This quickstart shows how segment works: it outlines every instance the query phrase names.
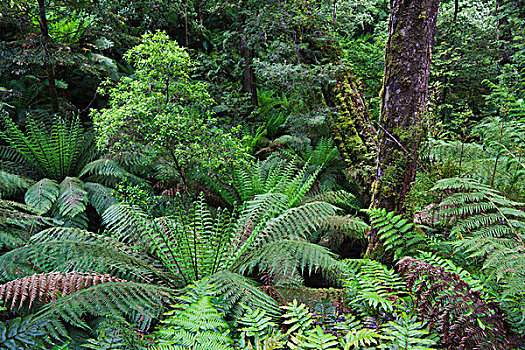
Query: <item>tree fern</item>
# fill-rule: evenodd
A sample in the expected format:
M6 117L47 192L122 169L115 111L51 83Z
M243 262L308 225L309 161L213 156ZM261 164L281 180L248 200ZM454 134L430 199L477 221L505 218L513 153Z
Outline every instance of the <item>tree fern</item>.
M25 135L11 119L4 110L0 115L0 119L6 131L0 133L0 136L6 140L10 145L14 149L43 176L57 181L61 181L66 177L74 174L79 170L82 165L77 163L81 149L84 153L83 156L90 154L92 158L96 153L91 150L83 150L84 134L78 116L69 121L56 116L51 124L47 125L42 121L31 116L27 118L26 129ZM93 142L90 147L94 147ZM88 142L92 140L85 139Z
M313 173L309 174L307 165L300 168L296 166L293 160L288 162L276 157L272 157L262 162L258 162L255 166L247 168L235 168L233 172L233 186L242 202L248 201L257 195L272 193L280 193L288 196L288 200L287 207L290 208L297 205L312 187L318 175L321 168L317 168Z

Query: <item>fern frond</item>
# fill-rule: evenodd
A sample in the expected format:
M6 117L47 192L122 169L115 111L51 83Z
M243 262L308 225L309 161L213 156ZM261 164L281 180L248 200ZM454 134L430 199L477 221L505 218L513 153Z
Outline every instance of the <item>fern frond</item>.
M151 220L150 222L147 215L139 206L132 206L125 204L115 204L106 209L102 216L103 222L108 231L112 232L119 240L123 242L140 241L146 237L151 230L153 230Z
M240 317L243 311L243 304L253 309L257 309L258 308L265 311L272 316L279 314L278 306L272 298L257 288L254 282L241 275L227 271L222 271L206 278L205 281L215 286L217 290L224 299L229 301L229 304L234 314Z
M147 263L147 259L130 251L126 251L100 239L96 240L84 233L83 235L77 235L76 240L52 241L24 246L10 251L0 257L0 274L3 281L25 276L37 272L94 272L104 274L108 273L128 279L139 281L150 281L152 273L157 270ZM87 240L81 240L82 236Z
M91 182L86 182L83 187L87 194L88 198L88 202L92 205L100 216L111 206L118 203L118 201L114 194L112 190L100 184Z
M212 303L212 297L208 296L202 296L196 301L188 305L180 304L175 305L175 310L168 314L172 315L161 323L165 324L157 332L159 343L156 349L181 349L189 347L196 350L214 349L221 350L231 350L233 342L229 334L229 328L227 323L223 319ZM177 310L177 308L182 308L182 310Z
M170 289L153 285L117 280L98 284L91 283L89 287L80 285L76 292L62 297L42 307L35 316L36 320L46 320L45 329L50 335L56 338L69 337L65 324L89 330L87 323L81 317L88 316L97 316L111 319L128 320L141 330L147 330L151 325L153 321L159 318L163 310L163 303L171 301L173 293ZM92 275L95 281L97 275Z
M34 181L29 178L9 172L5 171L2 166L0 169L0 198L3 196L10 196L18 193L28 188L32 185Z
M16 309L20 310L23 306L28 310L32 309L33 304L37 306L45 304L55 300L64 295L72 294L79 290L102 283L120 281L116 278L108 275L96 274L68 273L69 274L55 273L47 274L36 274L12 281L0 285L0 298L9 308L12 311Z
M46 334L42 329L43 322L34 323L32 315L22 318L17 318L5 323L0 321L0 348L9 350L30 349L44 349L44 345L42 340Z
M386 251L390 251L394 253L394 259L398 259L401 257L414 252L419 248L426 245L426 237L420 232L415 230L415 226L406 219L403 219L402 215L397 215L393 212L388 212L384 208L379 209L362 210L370 216L372 226L378 229L377 235L383 244Z
M58 197L59 193L59 186L56 181L44 178L33 185L28 189L25 195L25 200L26 204L34 210L38 215L44 214L49 211L55 202Z
M87 202L87 192L84 190L82 181L76 178L66 177L60 185L60 192L59 197L57 203L59 214L63 216L75 217L76 215L84 212L86 208Z
M113 185L116 183L125 179L135 182L143 182L143 180L132 174L127 171L114 161L114 160L102 158L91 162L85 165L78 176L79 177L87 176L90 177L94 177L100 181L96 182L100 182L106 185Z
M264 245L260 248L250 251L239 268L240 273L251 272L256 268L260 271L268 271L274 278L277 284L287 283L291 276L297 275L300 271L309 273L316 272L320 269L327 271L338 266L338 262L334 259L335 255L325 248L315 244L299 239L280 239Z
M351 303L357 306L362 305L376 312L380 308L387 312L392 313L394 309L399 307L396 302L406 291L405 285L399 275L379 262L367 259L344 260L350 269L354 271L354 275L350 274L343 280L343 285L354 299Z
M378 343L383 337L382 335L371 329L365 328L357 330L352 330L347 333L341 341L341 346L342 344L344 350L350 350L359 347L369 347Z

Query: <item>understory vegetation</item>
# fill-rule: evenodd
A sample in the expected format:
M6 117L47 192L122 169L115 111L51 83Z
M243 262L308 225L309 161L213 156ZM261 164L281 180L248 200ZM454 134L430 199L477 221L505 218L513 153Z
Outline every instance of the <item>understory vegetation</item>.
M395 33L396 13L419 2L393 0L277 1L131 0L19 0L0 3L0 349L258 350L447 349L525 349L525 3L518 0L441 0L431 44L432 62L425 99L409 126L400 122L388 130L388 98L407 103L406 90L388 95L389 54L401 51L388 45L401 35ZM391 163L384 165L385 137L396 148ZM419 14L418 21L428 20L426 12ZM393 184L403 182L400 192Z

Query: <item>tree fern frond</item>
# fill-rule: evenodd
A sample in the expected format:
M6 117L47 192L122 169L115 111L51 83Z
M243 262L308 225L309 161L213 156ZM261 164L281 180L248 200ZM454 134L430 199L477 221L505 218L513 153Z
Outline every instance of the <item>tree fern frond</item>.
M118 203L118 199L114 196L114 192L110 189L100 184L91 182L86 182L83 187L87 194L89 203L93 206L99 215L102 216L107 209L113 205Z
M27 118L25 134L19 128L11 119L4 110L0 115L0 119L6 130L0 134L10 145L14 149L44 177L59 181L73 174L80 151L82 147L83 130L80 124L80 120L78 116L70 121L55 116L51 125L45 125L42 121L30 116Z
M0 227L8 230L12 228L13 226L18 228L27 230L28 233L37 230L42 227L51 223L49 219L36 215L31 208L23 204L11 201L0 200Z
M241 275L227 271L222 271L206 278L205 281L215 286L217 290L229 304L233 311L233 313L240 317L242 315L243 309L242 305L245 305L253 309L260 309L266 311L269 315L274 316L279 314L279 310L275 301L265 293L258 289L254 282Z
M285 211L277 217L269 220L262 229L256 244L260 242L267 242L273 240L278 240L285 237L298 237L309 238L313 232L317 230L325 224L327 218L334 216L336 214L337 208L325 202L314 202L307 203L299 207L292 208Z
M153 229L151 223L148 219L147 215L139 206L132 206L125 204L116 204L109 207L102 215L103 223L106 227L108 231L112 232L119 240L124 242L137 241L144 239L148 232Z
M65 324L86 329L90 329L82 317L87 316L95 316L113 319L128 320L142 330L147 330L151 325L153 321L159 318L163 310L163 303L172 300L173 293L170 289L153 285L117 280L102 283L80 284L74 293L64 296L42 307L35 316L36 320L46 320L45 326L47 333L56 338L69 337ZM100 280L100 275L85 275L87 280ZM72 286L71 291L75 290Z
M28 189L25 195L25 200L26 204L34 210L38 214L44 214L49 211L55 202L58 197L59 193L59 186L56 181L44 178L33 185Z
M0 275L4 281L25 276L37 272L93 272L105 274L107 273L124 278L139 281L151 281L151 274L157 270L147 263L147 259L129 251L124 251L102 240L95 241L92 236L90 240L52 241L24 246L13 250L0 256Z
M280 239L267 244L259 248L253 250L246 256L245 261L239 268L240 273L251 272L256 267L261 271L267 270L276 277L286 282L286 277L294 274L298 271L305 272L309 274L318 270L327 270L337 266L337 261L334 259L335 255L325 248L315 244L300 239L294 240L290 239L284 240Z
M325 219L325 221L321 228L323 230L327 232L322 236L326 239L332 238L335 234L339 237L348 237L356 239L364 239L366 232L370 231L370 226L367 224L360 218L348 215L349 216L331 216ZM342 239L338 239L337 242L342 242Z
M128 179L134 182L142 182L143 180L130 173L124 169L113 160L101 158L91 162L85 165L78 176L78 177L89 176L95 176L101 180L101 182L107 185L112 185L119 181L123 179Z
M37 274L14 280L0 285L0 299L7 305L11 311L22 308L22 306L29 310L35 305L37 306L45 304L55 300L64 295L72 294L79 290L102 283L120 281L116 278L108 275L96 274L68 273L69 274L55 273Z
M43 322L34 322L32 315L22 318L17 318L5 323L0 321L0 348L9 350L32 349L44 349L43 337L47 334L42 330Z
M0 169L0 196L10 196L20 192L28 188L32 185L34 181L29 178L19 175L4 171L3 169Z
M76 178L66 177L60 185L60 191L59 198L57 204L60 215L65 216L73 217L80 213L84 212L86 208L87 202L87 192L84 190L82 181Z

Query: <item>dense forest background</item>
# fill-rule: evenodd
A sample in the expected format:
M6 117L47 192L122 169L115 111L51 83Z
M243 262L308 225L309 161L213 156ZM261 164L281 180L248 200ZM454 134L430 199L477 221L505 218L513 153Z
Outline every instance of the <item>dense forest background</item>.
M0 3L0 335L0 348L12 349L420 349L524 349L525 340L525 2L520 0L237 0L7 0Z

